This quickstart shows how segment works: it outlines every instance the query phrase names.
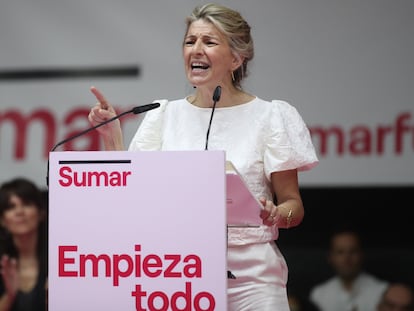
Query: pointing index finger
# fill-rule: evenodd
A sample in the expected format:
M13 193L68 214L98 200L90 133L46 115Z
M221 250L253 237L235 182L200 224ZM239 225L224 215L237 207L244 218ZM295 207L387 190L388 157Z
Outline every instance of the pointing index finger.
M99 102L102 109L103 109L107 110L109 107L108 101L106 99L103 95L96 87L92 86L90 89L91 91Z

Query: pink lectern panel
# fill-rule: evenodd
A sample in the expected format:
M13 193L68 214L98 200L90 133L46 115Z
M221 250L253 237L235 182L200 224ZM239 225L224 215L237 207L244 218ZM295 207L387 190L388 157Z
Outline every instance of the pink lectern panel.
M263 222L260 216L260 213L263 208L262 204L259 201L250 191L243 178L231 162L227 161L226 164L226 187L227 209L227 222L228 226L238 227L251 226L260 226Z
M225 153L218 151L118 152L54 152L50 153L49 194L49 309L54 311L77 310L227 310L226 289L227 285L226 244Z

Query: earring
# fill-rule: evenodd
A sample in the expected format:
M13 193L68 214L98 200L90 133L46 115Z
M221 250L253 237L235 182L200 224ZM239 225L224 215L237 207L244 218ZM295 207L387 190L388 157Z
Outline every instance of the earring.
M235 72L231 71L231 76L233 83L235 80L235 78L234 73Z

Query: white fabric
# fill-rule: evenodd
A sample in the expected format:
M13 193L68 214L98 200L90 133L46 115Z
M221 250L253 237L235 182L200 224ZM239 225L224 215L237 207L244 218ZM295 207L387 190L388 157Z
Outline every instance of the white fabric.
M310 300L318 307L320 311L350 311L354 310L363 311L375 311L378 303L382 294L386 288L387 282L378 279L366 273L363 273L356 279L351 292L346 291L338 277L332 278L323 283L314 287L311 291L310 296Z
M229 311L238 311L243 310L255 311L259 310L278 311L289 311L287 296L286 284L288 275L288 269L284 258L274 242L268 243L249 244L244 246L229 247L227 256L228 268L236 277L236 279L228 279L228 295ZM260 261L257 255L260 254Z
M308 129L296 109L284 101L275 101L270 102L257 98L245 104L229 107L215 109L209 137L208 150L226 150L226 159L231 161L244 178L249 188L256 197L272 198L272 191L270 183L270 176L272 172L291 169L306 170L315 166L318 162ZM172 101L160 100L161 107L147 113L129 146L129 150L204 150L206 141L206 134L212 108L200 108L191 104L185 99ZM240 230L236 228L229 230L229 245L239 245L276 240L278 236L278 228L263 226L258 229Z
M312 168L318 162L307 127L294 107L283 101L266 101L257 98L245 104L215 109L208 142L208 150L226 150L226 160L231 161L245 180L254 196L272 199L270 176L272 172L292 169L305 170ZM228 267L237 278L228 282L229 311L270 311L277 310L288 311L286 287L288 269L282 255L274 242L278 237L278 228L263 225L256 228L228 228ZM207 131L212 109L195 107L185 99L172 101L162 100L160 108L148 112L132 140L128 150L205 150Z

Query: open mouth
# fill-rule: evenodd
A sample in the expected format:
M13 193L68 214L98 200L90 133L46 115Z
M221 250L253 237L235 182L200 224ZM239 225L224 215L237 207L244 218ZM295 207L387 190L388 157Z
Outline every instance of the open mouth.
M209 68L209 65L208 65L204 63L198 62L193 62L195 63L191 63L191 69L194 70L205 70Z

